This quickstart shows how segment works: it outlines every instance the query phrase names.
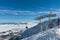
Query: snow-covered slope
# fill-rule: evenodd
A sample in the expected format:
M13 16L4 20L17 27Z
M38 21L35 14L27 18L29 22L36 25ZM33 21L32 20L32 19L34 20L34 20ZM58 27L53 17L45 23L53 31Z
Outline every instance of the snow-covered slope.
M54 28L42 32L40 32L31 36L21 39L18 37L16 39L12 39L12 40L60 40L60 32L59 32L60 31L60 28L58 28L58 26ZM58 30L59 29L59 30Z
M60 37L59 35L60 31L59 33L58 31L60 30L56 30L60 28L53 28L51 29L43 32L39 32L39 33L26 38L22 39L23 40L60 40ZM56 33L57 31L58 33Z
M40 23L35 26L33 26L33 27L26 29L22 34L20 34L16 37L16 39L14 39L14 37L9 40L22 40L22 39L26 39L27 38L27 40L29 40L30 39L31 40L35 39L36 40L34 37L39 38L40 36L39 37L35 37L39 35L43 35L43 34L48 37L51 35L56 36L52 34L51 32L53 32L53 31L50 32L48 31L48 32L46 32L46 27L48 25L48 21L42 23L43 26L42 27L43 27L43 31L45 31L45 32L43 32L41 34ZM56 20L52 20L50 21L50 25L48 29L50 29L56 27L58 25L56 24ZM46 34L49 34L49 35L46 35ZM35 36L35 35L37 35ZM54 32L55 33L55 32ZM20 36L19 36L20 35ZM43 38L43 37L42 37ZM37 39L38 40L38 39ZM43 39L42 40L43 40Z

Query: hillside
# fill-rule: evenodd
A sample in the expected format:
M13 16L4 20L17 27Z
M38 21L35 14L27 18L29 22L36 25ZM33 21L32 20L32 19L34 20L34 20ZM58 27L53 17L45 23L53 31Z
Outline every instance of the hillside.
M35 26L27 29L22 33L18 35L22 35L21 36L17 36L15 37L17 38L13 37L9 40L19 40L26 38L27 38L33 35L37 35L40 34L41 30L40 27L40 23ZM57 26L57 19L53 19L55 20L52 20L49 22L50 24L48 28L49 31L49 29L54 28ZM46 31L46 27L48 25L48 21L46 21L42 23L43 31ZM52 34L48 31L48 32L49 33L45 32L46 33L52 35L54 34ZM48 36L50 35L45 35ZM42 38L43 38L43 37L42 36ZM16 39L14 39L14 38L15 38ZM37 38L37 40L38 40L38 39Z

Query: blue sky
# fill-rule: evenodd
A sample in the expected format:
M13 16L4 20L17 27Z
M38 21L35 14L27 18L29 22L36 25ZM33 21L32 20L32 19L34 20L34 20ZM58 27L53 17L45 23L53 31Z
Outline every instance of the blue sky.
M22 22L35 21L34 18L41 15L45 15L50 12L52 11L52 12L57 14L59 17L60 13L59 15L60 11L60 0L0 0L0 22Z

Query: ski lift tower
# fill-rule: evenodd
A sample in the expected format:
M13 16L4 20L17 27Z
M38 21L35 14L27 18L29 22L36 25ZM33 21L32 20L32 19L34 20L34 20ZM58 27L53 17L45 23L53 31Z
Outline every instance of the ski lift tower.
M35 19L35 20L39 20L40 21L40 25L41 33L43 31L42 24L41 20L45 18L44 16L40 16L36 18Z
M48 26L46 27L46 31L47 30L50 24L51 17L55 17L56 15L57 14L50 13L47 15L45 16L48 17L49 21L48 22Z

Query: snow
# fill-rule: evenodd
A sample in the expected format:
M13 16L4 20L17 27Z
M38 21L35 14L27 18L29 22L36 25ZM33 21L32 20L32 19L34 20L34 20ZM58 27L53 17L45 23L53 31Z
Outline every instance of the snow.
M60 40L60 38L59 38L60 36L57 36L60 35L60 34L58 34L58 35L56 34L57 31L60 31L60 29L58 28L57 29L59 29L59 30L56 31L56 28L52 28L52 29L43 32L40 32L40 33L31 36L32 36L25 38L21 40ZM59 32L58 33L59 33Z
M58 28L56 32L59 36L60 34L60 28Z
M0 36L3 35L8 35L10 32L11 30L14 34L14 32L20 32L22 30L26 30L25 26L26 28L26 25L24 24L0 24ZM28 28L30 28L36 25L36 23L28 23L27 27L28 25ZM6 33L3 33L4 32Z
M60 28L57 27L57 28L55 24L52 27L54 28L50 28L51 29L45 30L46 27L45 26L47 25L47 22L46 23L45 22L41 24L45 24L43 25L44 31L43 31L42 32L40 31L40 23L38 24L38 23L31 23L31 22L26 25L26 24L17 24L18 25L10 24L8 25L8 24L5 24L5 25L0 25L0 33L2 32L7 32L6 34L9 34L9 30L13 31L13 32L21 32L22 34L17 35L18 36L19 40L55 40L56 39L56 40L60 40ZM28 27L28 29L25 28L26 26ZM5 35L2 33L2 34L0 34L0 35ZM52 21L53 23L54 21ZM23 39L20 39L23 38ZM8 31L8 32L7 31ZM20 36L19 36L20 35Z
M17 36L15 40L50 40L53 39L54 40L55 38L56 37L56 39L58 38L59 39L59 37L56 32L57 31L57 28L55 28L58 25L56 24L56 20L52 20L52 21L50 21L51 24L50 25L49 28L46 30L46 27L48 23L48 21L42 23L42 25L43 27L42 28L43 28L42 33L40 28L40 23L38 23L38 24L29 28L29 26L28 29L26 29L24 32L22 32L22 34L19 34L20 36ZM10 40L14 39L15 37L12 37ZM32 23L31 23L32 24ZM28 26L28 25L27 25ZM57 36L57 37L56 36Z

